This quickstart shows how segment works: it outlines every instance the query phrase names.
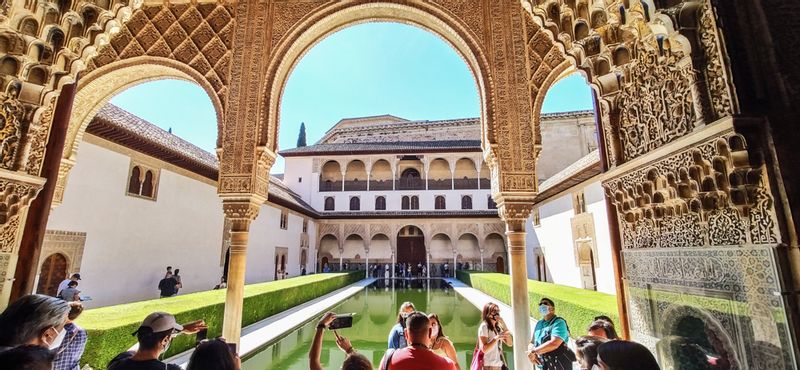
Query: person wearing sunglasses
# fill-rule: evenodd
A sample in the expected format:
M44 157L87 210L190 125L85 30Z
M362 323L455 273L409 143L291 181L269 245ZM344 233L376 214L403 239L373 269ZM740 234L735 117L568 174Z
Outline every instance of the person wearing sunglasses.
M535 365L539 366L544 370L569 370L573 369L572 363L577 360L575 354L566 346L569 339L569 329L566 320L556 315L554 302L548 298L542 298L539 303L539 311L542 317L536 324L533 337L528 352L528 358Z

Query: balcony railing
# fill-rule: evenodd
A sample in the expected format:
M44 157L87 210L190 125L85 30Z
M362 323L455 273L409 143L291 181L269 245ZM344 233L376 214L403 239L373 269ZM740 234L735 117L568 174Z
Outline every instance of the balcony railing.
M396 189L399 190L425 190L425 183L423 179L419 178L402 178L397 180L397 184Z
M491 184L490 179L486 178L481 178L480 181L480 189L489 189L491 188Z
M461 178L463 179L454 179L454 189L478 189L478 187L479 183L477 178L465 178L467 179Z
M319 191L322 192L342 191L342 181L320 181Z
M452 180L448 178L449 179L435 180L428 180L428 189L431 190L452 190Z
M365 180L349 180L344 182L344 190L347 191L366 191L367 189L367 181Z
M393 180L372 180L370 181L369 182L369 190L372 191L389 190L393 190Z

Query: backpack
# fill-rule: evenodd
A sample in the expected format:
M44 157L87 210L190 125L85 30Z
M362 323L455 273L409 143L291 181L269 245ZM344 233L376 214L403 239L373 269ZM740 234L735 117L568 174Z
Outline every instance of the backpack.
M159 290L163 290L167 279L165 278L164 278L160 280L158 284L158 288Z

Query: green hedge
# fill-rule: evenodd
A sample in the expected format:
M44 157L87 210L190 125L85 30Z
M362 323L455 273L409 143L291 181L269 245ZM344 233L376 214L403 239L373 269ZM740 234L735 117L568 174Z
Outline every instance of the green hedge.
M604 293L583 289L532 280L528 280L529 303L532 316L538 319L538 302L543 297L548 297L554 301L556 308L556 314L566 320L571 330L570 335L575 338L585 335L586 330L596 316L601 315L607 315L618 324L619 319L616 296ZM510 276L505 274L464 271L457 271L457 278L463 282L509 305L511 301L510 288Z
M173 297L98 308L85 311L76 323L86 329L89 337L85 352L81 360L81 364L87 364L96 370L105 369L110 360L136 343L136 339L132 334L147 315L156 311L168 312L174 315L179 323L202 319L209 325L208 338L221 335L225 295L225 290L212 290ZM242 325L246 326L360 280L364 277L364 271L355 271L347 273L331 273L302 276L278 281L247 285L244 290L244 303ZM183 335L175 338L165 358L194 347L195 337Z

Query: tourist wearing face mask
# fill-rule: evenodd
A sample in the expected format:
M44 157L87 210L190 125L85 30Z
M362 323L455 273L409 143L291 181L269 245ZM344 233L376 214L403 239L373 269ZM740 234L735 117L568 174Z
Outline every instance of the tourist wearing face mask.
M555 315L555 306L553 301L548 298L541 298L539 305L539 312L542 317L536 324L528 355L529 360L535 365L544 370L572 370L572 363L577 360L575 354L566 346L569 339L569 329L566 321L562 318Z
M431 350L438 355L452 360L455 365L456 370L460 370L458 363L457 355L452 341L444 334L442 328L438 315L434 313L428 315L431 327Z
M64 329L70 309L68 303L58 298L37 294L25 296L10 304L0 315L0 353L12 348L24 345L34 345L51 349L56 349L61 345L66 333Z
M137 350L132 352L124 352L115 357L108 365L107 370L181 370L180 366L173 364L166 364L158 359L168 350L173 337L181 333L192 334L208 327L202 320L183 325L178 324L173 315L163 312L156 312L147 316L134 334L138 340L139 346Z

